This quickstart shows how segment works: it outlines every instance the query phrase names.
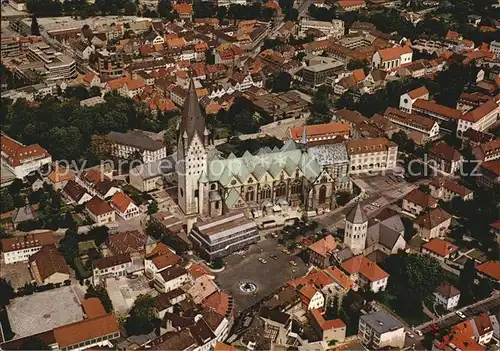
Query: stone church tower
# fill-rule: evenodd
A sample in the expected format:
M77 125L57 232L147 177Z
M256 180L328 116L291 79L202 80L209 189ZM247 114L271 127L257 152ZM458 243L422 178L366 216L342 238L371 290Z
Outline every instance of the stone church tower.
M203 184L199 182L200 176L207 173L207 159L208 131L205 126L205 121L201 113L194 82L191 79L189 87L188 95L184 103L182 115L178 131L177 140L177 163L178 185L178 204L186 217L187 229L189 233L199 213L203 212L204 197Z
M346 219L344 238L344 244L348 246L355 256L362 253L365 248L366 244L366 239L368 227L368 218L364 210L362 209L361 204L357 203L357 205L347 214Z

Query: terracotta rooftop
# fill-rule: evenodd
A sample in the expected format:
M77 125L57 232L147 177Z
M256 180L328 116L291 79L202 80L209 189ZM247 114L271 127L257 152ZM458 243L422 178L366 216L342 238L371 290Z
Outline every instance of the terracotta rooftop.
M102 316L106 315L106 312L99 298L95 297L93 297L82 300L82 307L88 319Z
M352 288L353 284L353 283L348 276L337 267L330 267L326 269L325 268L325 272L333 278L336 283L340 285L343 289L348 289Z
M425 86L423 86L416 89L409 91L408 94L409 95L411 99L416 99L421 97L427 94L429 94L429 92Z
M438 226L444 222L452 218L452 216L444 210L439 207L433 209L420 215L414 222L417 225L421 227L429 230Z
M103 200L96 196L95 195L92 199L85 203L85 208L90 212L96 216L100 216L108 213L113 212L113 210L109 204Z
M476 123L489 114L494 111L497 110L497 115L498 113L498 104L492 99L487 102L482 104L478 107L468 112L459 118L465 120L466 120L470 122Z
M462 197L466 196L472 193L472 190L469 189L461 185L455 181L450 179L434 179L428 184L437 188L442 187Z
M496 281L500 281L500 261L495 261L492 260L484 262L476 267L476 270L485 275L486 275Z
M117 319L113 313L106 315L85 320L56 328L53 330L56 340L59 345L59 348L63 348L107 335L116 333L120 333L120 328Z
M101 270L108 268L113 267L127 263L132 262L131 258L129 254L123 254L121 255L113 256L109 256L101 259L93 260L92 265L94 268L98 268Z
M444 240L438 238L434 238L422 246L424 248L442 257L445 257L450 254L458 250L458 247Z
M347 142L347 149L349 154L358 154L380 152L386 152L390 146L396 146L394 143L386 138L373 138L371 139L366 139L352 140Z
M43 246L41 250L29 257L29 263L36 265L38 272L42 281L50 277L54 274L59 273L66 274L70 274L69 268L65 260L62 255L58 252L56 248L52 246Z
M42 232L30 232L23 236L17 236L10 238L6 238L1 240L3 252L9 252L13 251L22 250L33 247L53 245L55 244L54 235L52 231L46 231Z
M346 324L339 318L331 320L325 320L322 313L320 309L312 309L310 312L312 316L315 320L316 322L322 330L328 330L333 329L346 328Z
M418 205L424 208L434 207L438 204L438 200L430 195L425 193L417 188L413 190L404 197L404 200L408 200L407 201Z
M336 241L332 235L329 235L317 241L309 246L308 249L313 251L322 256L325 257L335 249L337 245Z
M329 135L348 134L350 130L349 123L324 123L326 124L310 125L306 126L306 133L308 137L312 137ZM290 135L292 139L298 141L303 137L304 127L300 126L296 127L290 128Z
M446 297L447 298L452 298L458 295L460 295L460 291L452 285L448 283L445 282L440 285L437 290L438 293Z
M132 200L129 196L124 193L120 191L116 192L115 192L111 199L111 204L118 209L121 213L125 213L130 205L130 204L134 202Z
M414 108L421 109L426 112L428 112L443 116L447 118L454 119L459 119L462 115L461 111L442 105L435 103L435 102L422 99L417 99L413 105Z
M344 270L350 274L358 273L364 276L369 281L373 282L389 277L389 274L382 269L375 263L369 259L362 255L358 255L344 262L341 266Z
M487 170L497 176L499 176L500 174L500 159L495 159L497 160L487 161L489 162L484 162L481 164L481 168L483 168Z
M378 52L382 60L386 61L389 60L393 60L398 59L404 54L412 53L412 49L407 46L403 46L405 47L396 47L379 50Z
M144 252L145 246L147 240L147 236L143 233L138 230L133 230L131 231L119 232L108 236L108 240L107 238L109 248L117 255L125 254L129 253Z
M454 148L451 146L443 142L440 142L432 147L430 150L430 153L435 155L448 161L458 161L462 158L462 154Z
M1 132L1 145L2 159L4 159L11 165L15 167L20 165L25 162L44 158L51 157L51 155L43 148L37 144L28 145L26 146L8 136L3 132Z

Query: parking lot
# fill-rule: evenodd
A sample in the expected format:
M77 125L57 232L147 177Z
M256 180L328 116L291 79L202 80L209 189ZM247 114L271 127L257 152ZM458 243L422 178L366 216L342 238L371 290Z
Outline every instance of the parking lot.
M252 245L245 253L241 254L236 253L224 258L225 268L222 272L216 273L216 281L219 286L233 295L237 311L244 310L262 298L274 292L279 288L287 281L296 277L304 275L307 271L307 266L299 257L292 255L287 255L281 251L285 248L278 244L277 240L273 239L266 239L261 241L256 245ZM240 284L247 283L254 283L257 287L256 293L244 293L239 288ZM290 263L291 259L298 264L294 267ZM259 258L264 258L266 263L259 262ZM275 255L276 259L271 258L271 255Z
M26 282L30 282L33 280L31 274L29 270L29 266L28 262L18 262L10 264L5 264L4 265L2 261L1 268L1 277L11 282L13 288L17 289L25 285Z

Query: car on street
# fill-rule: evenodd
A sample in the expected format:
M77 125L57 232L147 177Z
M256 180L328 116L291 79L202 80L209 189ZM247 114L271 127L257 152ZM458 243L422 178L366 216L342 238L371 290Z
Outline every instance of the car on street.
M297 263L295 261L291 260L289 263L293 266L297 266Z
M407 336L411 338L414 338L415 337L411 332L407 331L406 332Z
M460 318L465 320L467 318L464 313L460 311L457 311L455 312Z
M281 251L287 255L290 255L291 252L287 249L284 249Z
M279 258L275 255L273 254L269 256L271 257L271 258L275 260L276 260Z
M423 335L423 334L420 330L416 329L415 331L415 335L416 334L420 337L424 336Z
M266 264L268 262L263 258L260 258L257 260L263 264Z
M276 232L272 232L274 233L271 233L272 237L276 239L277 237L278 239L278 234Z
M435 331L439 331L440 328L439 328L438 324L434 323L433 322L430 326L432 330L433 329Z

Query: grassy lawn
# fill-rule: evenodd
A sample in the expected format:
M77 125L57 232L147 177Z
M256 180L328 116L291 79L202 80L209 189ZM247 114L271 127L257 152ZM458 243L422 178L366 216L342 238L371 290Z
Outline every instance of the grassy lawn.
M470 257L475 259L481 262L487 259L487 256L481 251L477 249L476 249L468 254Z
M77 214L72 214L73 220L76 222L77 226L82 226L84 222L84 220Z

